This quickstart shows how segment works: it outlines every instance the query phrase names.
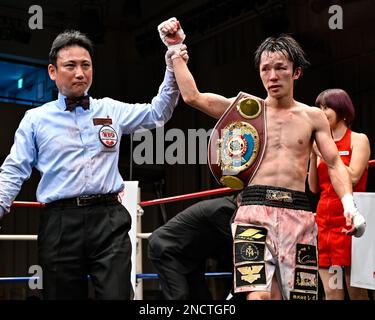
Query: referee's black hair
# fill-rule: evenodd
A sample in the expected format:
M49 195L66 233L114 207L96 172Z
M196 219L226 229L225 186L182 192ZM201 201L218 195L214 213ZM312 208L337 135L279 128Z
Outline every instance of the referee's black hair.
M66 30L58 35L53 42L51 48L49 55L49 63L57 67L56 62L58 53L62 48L74 46L79 46L85 48L89 52L91 59L93 56L93 44L89 38L84 34L79 31L75 30Z

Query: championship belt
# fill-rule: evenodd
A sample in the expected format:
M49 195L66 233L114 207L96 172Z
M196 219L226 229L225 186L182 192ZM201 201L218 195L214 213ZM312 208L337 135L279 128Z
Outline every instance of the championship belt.
M208 160L211 172L219 183L236 190L240 190L247 186L253 177L261 162L265 150L266 142L266 126L265 105L264 100L246 93L240 92L234 101L221 117L215 126L209 140L208 149Z

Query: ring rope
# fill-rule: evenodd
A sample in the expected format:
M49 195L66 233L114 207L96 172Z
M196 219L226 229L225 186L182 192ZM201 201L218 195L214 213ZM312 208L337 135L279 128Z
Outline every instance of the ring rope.
M32 280L34 281L39 279L39 277L37 276L31 276L25 277L19 276L21 277L0 277L0 283L5 282L24 282ZM223 278L232 277L232 273L230 272L206 272L204 277L211 278L213 277L218 278ZM159 275L155 273L149 273L141 274L143 273L139 274L136 274L136 278L139 279L158 279Z
M150 206L160 204L173 202L202 197L226 193L233 192L234 190L228 187L225 187L216 189L197 192L186 194L185 195L173 196L159 199L144 201L140 202L140 206L144 207L146 206Z
M14 235L8 234L10 235L0 235L0 241L37 241L37 235ZM143 239L147 239L150 237L151 233L137 233L137 238Z
M8 240L15 241L36 241L37 239L37 235L12 235L8 234L10 235L0 235L0 241L4 241Z
M160 204L173 202L202 197L213 195L228 193L233 191L232 189L227 187L222 187L224 188L220 188L187 194L178 196L174 196L158 199L142 201L138 204L142 207L155 205ZM43 203L37 202L19 201L15 201L12 203L12 207L43 207L46 205ZM375 167L375 159L369 160L368 165L370 167Z
M221 188L186 194L184 195L174 196L158 199L142 201L138 204L142 207L155 205L160 204L173 202L202 197L226 193L233 192L232 188L225 187ZM45 207L45 204L40 202L15 201L12 203L12 207Z

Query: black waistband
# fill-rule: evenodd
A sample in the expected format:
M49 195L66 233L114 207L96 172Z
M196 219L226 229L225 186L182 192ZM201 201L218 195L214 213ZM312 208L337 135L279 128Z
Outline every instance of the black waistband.
M261 185L247 186L241 193L241 205L263 205L277 207L288 208L296 210L300 210L311 211L309 200L304 192L292 190L285 188L269 186Z
M61 206L72 206L81 207L94 205L101 204L106 204L119 203L118 194L116 193L113 193L109 194L88 195L72 198L62 199L55 201L46 204L46 207Z

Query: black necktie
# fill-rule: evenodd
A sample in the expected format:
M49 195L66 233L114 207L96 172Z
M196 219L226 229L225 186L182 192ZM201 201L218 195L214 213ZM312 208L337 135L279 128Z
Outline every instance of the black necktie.
M85 110L89 109L89 96L87 95L85 96L77 97L65 98L66 110L72 111L78 106L80 106Z

